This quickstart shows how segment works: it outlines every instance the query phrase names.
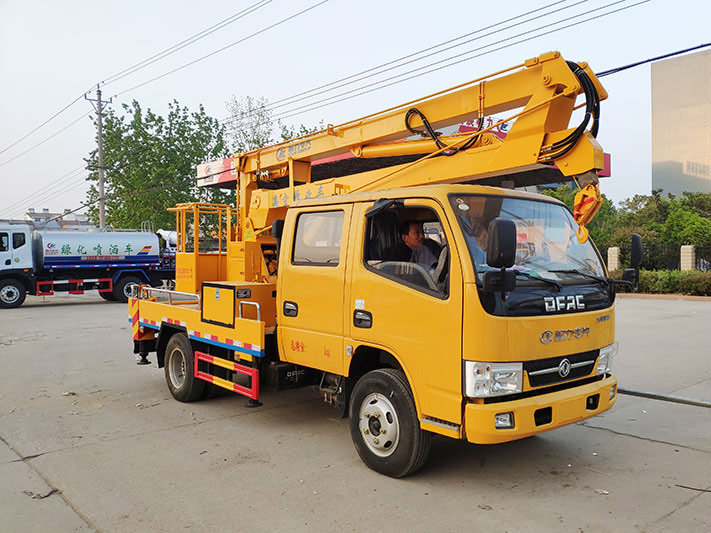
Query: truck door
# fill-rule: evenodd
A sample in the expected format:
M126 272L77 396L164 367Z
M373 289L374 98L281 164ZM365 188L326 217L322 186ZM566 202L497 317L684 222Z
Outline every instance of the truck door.
M351 234L356 237L352 253L359 255L349 262L353 265L346 305L349 334L354 344L377 347L395 356L405 369L416 400L425 417L459 425L461 421L461 346L463 301L461 268L449 225L439 204L430 199L409 199L401 207L388 209L377 215L366 217L365 213L372 204L359 206L353 216ZM413 264L409 247L404 248L401 227L411 221L415 222L426 236L436 236L437 243L423 242L439 260L443 253L444 265Z
M12 252L10 244L11 233L5 228L0 228L0 270L7 270L12 268Z
M30 233L29 228L13 228L11 234L12 256L12 268L25 269L32 269L32 259Z
M343 313L348 234L352 205L337 205L299 210L295 217L286 219L279 261L278 292L278 339L282 360L342 375L344 362L343 345L344 320Z

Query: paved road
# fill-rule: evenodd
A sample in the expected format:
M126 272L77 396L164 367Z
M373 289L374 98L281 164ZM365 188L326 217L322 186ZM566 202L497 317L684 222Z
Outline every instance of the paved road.
M244 399L230 395L192 404L180 404L169 396L161 369L134 365L126 307L88 296L47 299L31 298L21 309L0 312L0 531L52 531L326 531L333 530L374 531L706 531L711 530L711 427L708 409L621 396L612 412L588 421L522 441L494 446L475 446L436 437L428 463L418 474L399 481L375 474L361 464L350 440L347 421L307 390L266 395L262 409L246 410ZM614 364L622 386L711 400L711 302L626 299L617 300L617 328L621 351Z

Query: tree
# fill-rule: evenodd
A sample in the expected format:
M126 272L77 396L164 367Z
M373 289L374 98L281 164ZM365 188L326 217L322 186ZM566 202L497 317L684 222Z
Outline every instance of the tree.
M146 221L152 222L155 228L174 228L176 216L166 210L179 203L194 201L225 203L234 201L232 195L211 189L197 188L196 170L197 164L227 156L224 127L215 119L207 115L202 107L192 113L176 101L170 102L167 117L158 116L149 109L145 111L135 99L131 104L122 106L123 115L109 108L103 118L106 214L106 225L118 228L138 228ZM98 219L98 193L96 185L92 185L88 193L88 200L92 202L89 217L95 224ZM87 180L98 182L97 153L94 149L87 160L91 173Z
M688 244L696 246L706 246L711 245L711 220L703 217L697 213L685 208L680 205L674 205L662 228L662 238L666 243L677 246Z
M273 121L273 111L265 98L257 98L248 96L240 97L232 96L226 105L231 116L227 129L235 152L246 152L267 146L276 142L285 141L313 133L323 129L323 121L311 128L303 124L297 126L284 124L279 120Z
M600 249L615 245L615 241L614 236L618 218L616 209L610 200L604 194L602 195L603 203L598 212L591 222L587 227L592 238L595 243ZM543 194L556 198L566 204L571 211L573 210L575 196L578 191L566 183L554 190L546 190Z

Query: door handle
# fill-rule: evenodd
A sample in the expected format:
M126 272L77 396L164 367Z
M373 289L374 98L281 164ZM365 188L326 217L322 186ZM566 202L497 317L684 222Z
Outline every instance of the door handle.
M298 304L294 302L288 301L284 301L283 306L283 312L284 316L289 317L296 317L298 314Z
M372 327L372 315L370 312L361 310L355 310L353 316L353 322L355 327L368 329Z

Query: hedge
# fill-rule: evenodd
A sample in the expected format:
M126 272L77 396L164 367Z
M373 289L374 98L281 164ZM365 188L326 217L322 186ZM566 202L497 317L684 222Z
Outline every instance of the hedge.
M711 296L711 272L686 271L672 270L657 270L653 271L641 270L640 273L639 288L638 292L642 293L663 294L679 294L703 296ZM617 279L622 279L622 270L610 271L610 277ZM622 285L618 285L618 292L630 292L630 290Z

